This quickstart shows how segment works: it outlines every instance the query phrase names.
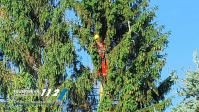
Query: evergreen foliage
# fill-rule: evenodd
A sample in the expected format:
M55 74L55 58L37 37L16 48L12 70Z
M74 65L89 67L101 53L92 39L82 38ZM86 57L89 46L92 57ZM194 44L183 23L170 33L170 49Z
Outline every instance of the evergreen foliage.
M57 1L49 0L22 0L18 1L4 0L0 0L1 8L4 12L1 18L0 29L0 47L5 55L19 70L19 72L13 72L12 70L1 65L0 78L0 91L1 95L8 99L9 103L0 108L12 111L20 110L25 111L59 111L63 109L63 106L55 105L50 106L42 105L27 105L15 106L12 99L27 101L41 100L40 97L25 97L21 98L13 96L13 90L26 89L37 89L41 90L46 87L54 89L58 88L62 89L67 87L67 109L70 111L92 111L95 99L89 97L90 93L93 89L94 81L99 80L104 84L102 96L99 103L98 111L141 111L145 112L157 110L162 112L171 102L171 98L165 99L165 94L167 94L174 82L170 77L159 83L160 76L162 68L166 63L166 54L161 52L167 47L168 41L167 39L170 32L162 33L163 26L157 26L157 23L153 21L157 7L152 9L148 8L149 1L145 0L70 0L67 1L63 0ZM97 48L96 42L93 38L94 34L99 34L101 41L104 41L106 45L106 56L108 67L106 78L97 77L97 70L101 70L101 60ZM70 29L72 29L72 37L77 38L82 48L90 54L94 67L94 72L91 74L89 68L82 65L76 53L72 38L70 38ZM65 10L73 9L79 18L78 22L72 21L73 22L64 21ZM66 79L67 75L66 66L73 70L71 77ZM45 85L45 79L49 79L49 84ZM53 101L58 98L42 99Z
M185 96L182 100L177 106L177 107L172 109L173 112L199 112L199 98L198 100L199 94L199 77L198 79L199 75L199 61L197 59L197 52L195 52L194 55L194 60L193 60L196 65L197 65L197 69L198 70L194 71L190 68L190 70L184 71L184 72L186 76L186 78L184 79L180 79L182 82L182 87L180 87L180 91L178 91L178 95L181 96Z
M155 107L155 110L161 111L165 109L170 103L172 99L165 99L164 95L169 92L171 86L175 82L169 77L158 85L162 68L166 63L165 56L167 55L161 52L167 47L168 41L167 39L170 32L162 33L163 26L158 27L156 22L152 22L155 16L155 10L158 8L156 7L152 9L148 8L149 1L145 0L104 0L100 1L94 0L84 0L80 1L75 1L72 6L80 19L81 22L73 24L73 35L77 37L80 41L81 47L82 45L86 51L91 55L94 66L94 73L97 74L96 71L101 69L101 63L99 55L97 52L97 46L93 38L94 34L99 34L102 40L106 45L106 57L108 65L108 69L107 72L108 76L104 78L99 77L101 83L105 84L102 98L100 99L100 103L98 111L153 111ZM115 102L116 99L119 102Z
M83 66L78 58L78 56L75 51L75 47L73 45L73 41L69 35L70 23L64 20L65 14L65 10L69 10L70 7L68 2L64 0L60 1L52 0L21 0L17 1L7 0L0 0L1 10L0 37L0 47L11 65L8 67L15 66L18 72L6 69L2 62L0 63L1 67L0 76L0 90L1 96L8 99L9 102L3 106L0 106L2 110L7 110L15 112L20 110L21 111L30 111L28 112L36 111L60 111L64 108L59 105L54 105L50 106L46 105L21 105L15 106L13 100L28 101L55 101L58 97L50 97L49 99L46 97L42 100L40 96L36 97L20 97L14 96L14 90L39 89L41 93L44 88L54 89L59 88L61 91L63 88L67 88L69 98L66 100L71 104L75 105L74 109L78 110L85 110L89 109L89 105L85 105L87 101L88 94L92 87L93 83L93 79L90 73L89 74L89 69ZM69 79L67 74L71 71L66 71L66 67L72 68L72 75ZM45 83L45 80L48 80L48 84ZM71 106L70 109L73 109ZM81 101L81 99L85 99Z

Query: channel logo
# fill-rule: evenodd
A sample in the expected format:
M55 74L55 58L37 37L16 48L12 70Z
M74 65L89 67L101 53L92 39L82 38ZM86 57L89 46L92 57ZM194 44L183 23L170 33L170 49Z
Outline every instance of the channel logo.
M62 89L61 93L60 90L61 89L56 89L54 90L46 88L47 89L43 89L41 93L42 94L39 94L39 90L14 90L14 96L21 96L19 97L26 96L38 96L42 97L42 99L45 97L51 98L49 97L54 97L58 96L58 100L53 102L51 101L33 101L29 102L25 101L15 101L15 103L13 104L18 105L42 105L40 104L44 105L48 105L61 104L61 100L66 92L67 90L66 88Z
M42 92L41 97L46 96L50 96L48 95L52 94L52 96L57 96L59 94L60 90L59 89L55 89L53 92L52 89L43 89ZM61 92L61 93L58 98L60 101L62 99L67 89L64 88Z

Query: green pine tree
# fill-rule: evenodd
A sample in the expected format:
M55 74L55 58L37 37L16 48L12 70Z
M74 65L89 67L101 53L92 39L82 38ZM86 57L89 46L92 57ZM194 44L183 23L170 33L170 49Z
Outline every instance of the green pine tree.
M8 100L8 103L1 104L1 111L9 110L14 112L21 111L37 112L40 111L60 111L67 107L60 105L17 105L19 106L14 105L14 100L27 101L50 101L54 102L59 97L45 97L42 100L40 96L33 97L33 96L26 97L22 97L14 96L14 90L39 89L40 94L44 88L54 89L58 88L60 91L64 88L68 89L67 98L65 95L64 97L68 102L67 110L75 111L79 110L86 111L90 111L91 109L90 98L89 100L88 94L93 86L94 79L90 72L89 68L82 65L78 55L76 54L75 47L73 44L73 41L69 34L70 27L70 23L64 20L66 10L70 10L70 1L60 0L62 1L50 0L20 0L16 1L8 0L1 0L0 3L1 12L0 25L0 48L5 55L6 63L0 62L0 96L1 96ZM71 71L66 71L66 67L72 69L71 76L70 78L67 74ZM10 68L14 67L14 68L18 70L15 71ZM8 62L9 66L5 66ZM48 79L48 83L44 82Z
M165 109L171 102L171 98L165 99L165 96L169 91L174 82L173 77L169 77L159 84L160 75L162 68L166 63L166 54L160 52L167 48L168 41L167 39L170 32L162 33L163 26L158 27L156 22L153 22L155 15L155 11L157 7L148 9L149 1L145 0L101 0L103 1L95 0L82 0L73 2L72 6L80 20L73 25L73 35L78 38L82 47L91 55L94 66L94 73L97 77L97 70L101 70L101 60L98 52L97 51L97 45L95 39L92 37L96 34L100 35L100 40L106 44L106 57L108 65L107 76L104 78L100 77L99 79L103 88L101 88L102 96L99 103L98 111L132 111L130 112L139 111L154 111L154 109L161 111Z
M100 1L92 0L72 1L74 0L64 1L64 0L57 3L48 0L42 1L19 1L1 0L1 7L4 11L1 21L0 28L0 48L4 52L6 57L19 69L19 72L6 72L3 66L1 72L2 82L1 87L5 90L1 92L4 97L9 99L8 109L12 111L22 110L23 111L53 111L61 109L59 105L47 106L44 105L40 106L29 105L17 106L13 105L13 99L26 100L30 101L40 99L37 97L22 97L24 98L13 97L13 89L25 89L29 88L34 89L39 88L40 92L46 86L49 88L68 88L68 103L67 107L69 111L90 111L93 106L92 100L89 96L90 92L93 88L93 84L97 77L97 70L101 70L101 60L97 48L96 42L93 38L94 34L99 34L101 41L106 42L106 57L108 65L107 77L103 78L99 78L103 87L103 91L98 111L154 111L154 109L161 111L165 109L170 103L171 99L165 99L165 94L169 91L171 86L174 82L170 76L158 85L162 68L166 64L165 59L166 54L161 53L167 46L168 42L167 38L169 33L162 33L163 26L157 27L157 22L152 22L155 16L155 11L157 8L152 9L148 8L148 1L144 0L106 0ZM91 56L94 66L94 71L92 75L89 71L89 68L83 66L74 49L73 42L69 36L70 26L72 26L73 37L78 38L81 45ZM73 8L80 20L71 24L63 20L65 10ZM63 80L63 75L66 74L66 66L73 68L73 73L70 79ZM45 79L49 79L49 86L45 84ZM56 98L50 100L55 100Z
M190 70L184 71L184 72L186 76L186 78L184 79L180 79L182 82L182 87L180 87L180 91L178 91L178 95L180 96L184 96L184 97L180 103L176 105L178 106L177 107L172 109L173 112L199 112L199 86L198 88L199 82L199 62L197 58L197 52L195 52L194 55L194 60L193 60L196 65L197 65L197 69L198 70L194 71L190 68Z

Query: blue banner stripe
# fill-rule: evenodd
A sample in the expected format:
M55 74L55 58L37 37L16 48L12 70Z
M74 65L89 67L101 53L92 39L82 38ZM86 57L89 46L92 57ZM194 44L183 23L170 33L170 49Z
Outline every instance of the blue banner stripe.
M65 93L67 89L63 89L59 97L57 98L60 100L61 100Z

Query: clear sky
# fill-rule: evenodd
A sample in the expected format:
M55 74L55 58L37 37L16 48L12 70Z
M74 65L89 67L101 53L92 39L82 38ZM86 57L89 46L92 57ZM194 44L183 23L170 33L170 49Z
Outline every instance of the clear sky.
M191 1L185 0L151 0L150 7L152 7L156 5L160 7L159 8L156 12L157 19L156 17L155 21L158 21L159 26L160 25L165 25L165 31L171 31L171 35L169 37L169 47L165 50L168 54L167 59L167 63L165 67L163 68L162 77L163 78L167 77L172 70L176 70L179 77L185 78L185 76L182 70L182 68L185 70L189 70L189 66L194 70L196 70L196 66L193 62L193 55L194 51L199 51L199 12L198 14L199 8L199 0L189 0ZM174 107L176 107L177 102L181 102L181 98L177 97L172 101L173 105L173 106L171 106L165 111L170 111L170 108L174 106ZM175 90L176 91L175 86L173 90L168 96L174 95Z

